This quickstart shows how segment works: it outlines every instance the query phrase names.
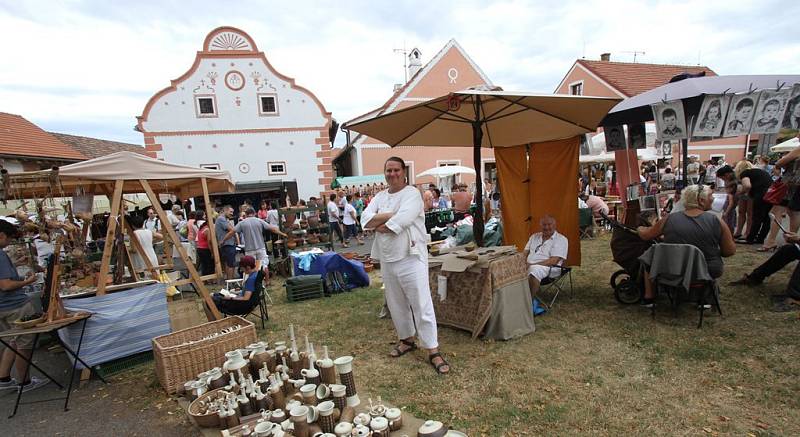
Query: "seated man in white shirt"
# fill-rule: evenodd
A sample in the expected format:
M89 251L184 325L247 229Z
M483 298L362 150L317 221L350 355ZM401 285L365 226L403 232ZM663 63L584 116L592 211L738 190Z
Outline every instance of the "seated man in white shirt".
M560 268L551 268L555 266L561 266L567 257L568 251L568 239L556 231L556 221L552 216L546 215L540 219L541 231L532 235L528 241L524 251L527 261L529 274L528 278L531 294L534 299L540 288L541 281L547 277L558 277L561 273Z

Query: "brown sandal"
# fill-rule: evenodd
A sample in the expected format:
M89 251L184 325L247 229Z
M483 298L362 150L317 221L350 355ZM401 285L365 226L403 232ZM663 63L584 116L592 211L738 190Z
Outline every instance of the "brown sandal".
M402 338L399 343L396 344L390 353L390 356L394 358L399 358L399 357L415 350L418 348L414 341L409 341ZM401 344L408 346L408 349L400 349Z
M428 359L430 363L434 368L437 372L437 373L441 375L449 373L450 369L450 365L439 352L428 355ZM438 365L433 363L433 360L438 357L441 358L441 362ZM448 367L448 371L442 371L441 369L446 366Z

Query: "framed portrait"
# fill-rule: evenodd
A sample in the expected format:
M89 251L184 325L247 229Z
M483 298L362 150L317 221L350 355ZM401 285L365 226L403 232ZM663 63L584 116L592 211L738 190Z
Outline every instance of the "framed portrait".
M632 149L646 149L647 138L646 129L645 123L634 123L632 124L628 124L628 147Z
M723 137L734 137L749 134L751 127L756 106L760 96L760 92L745 94L739 94L732 96L730 103L723 133Z
M622 125L616 125L614 126L604 126L604 132L606 147L606 151L610 151L626 150L626 142L624 129Z
M782 128L785 129L800 130L800 82L792 87L790 97L787 102L786 109L782 123Z
M770 134L777 133L781 128L787 105L792 93L792 88L786 88L779 91L775 90L765 90L761 92L761 96L757 105L751 129L751 133L764 134Z
M654 117L656 124L657 139L660 141L672 141L685 139L688 137L684 112L682 101L678 100L664 103L659 103L652 106Z
M663 141L660 146L658 151L658 155L663 158L671 158L672 156L672 142L670 141Z
M693 133L693 137L717 137L721 136L731 96L725 95L706 95L701 106L699 114L694 126Z

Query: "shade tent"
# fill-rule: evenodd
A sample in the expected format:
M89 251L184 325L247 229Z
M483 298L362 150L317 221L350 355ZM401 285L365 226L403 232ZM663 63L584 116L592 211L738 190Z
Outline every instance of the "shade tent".
M800 139L795 137L771 147L770 151L774 153L790 152L800 146Z
M449 165L447 166L441 166L432 168L425 171L416 175L416 177L422 177L426 176L441 177L439 178L452 176L458 174L468 174L475 175L475 170L471 168L463 166L453 165Z
M571 138L594 131L602 118L620 99L614 98L556 95L548 95L475 89L459 91L377 116L367 116L346 122L343 127L380 140L391 146L425 146L456 147L473 146L473 164L476 171L476 219L474 223L475 241L481 245L483 241L483 199L482 178L480 174L481 160L480 147L502 148ZM574 160L577 166L577 152Z
M337 177L331 185L331 188L338 188L346 186L351 186L371 184L376 184L385 183L385 176L382 174L375 175L352 176L344 177Z
M229 172L225 171L200 168L165 162L136 153L124 151L90 160L67 165L58 169L58 176L60 183L58 189L68 196L79 188L96 194L111 193L117 180L123 180L123 193L143 193L139 180L144 179L149 181L153 191L157 194L165 193L174 194L181 198L195 197L203 195L203 189L198 180L205 178L210 193L234 192L234 187ZM18 197L38 197L52 189L50 185L42 181L14 185L15 193ZM35 181L38 174L41 180L46 181L51 169L34 172L19 173L18 176L30 176L30 181Z

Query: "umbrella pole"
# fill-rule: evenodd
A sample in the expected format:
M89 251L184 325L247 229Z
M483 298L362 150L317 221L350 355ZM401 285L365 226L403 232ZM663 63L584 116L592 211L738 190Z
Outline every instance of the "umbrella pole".
M476 245L479 247L483 247L484 226L483 215L483 199L482 180L481 157L481 149L483 133L482 132L482 124L480 120L480 96L476 96L475 112L476 118L472 124L473 132L473 154L474 166L476 173L476 217L473 217L473 233Z

